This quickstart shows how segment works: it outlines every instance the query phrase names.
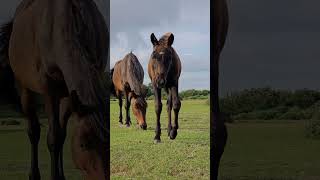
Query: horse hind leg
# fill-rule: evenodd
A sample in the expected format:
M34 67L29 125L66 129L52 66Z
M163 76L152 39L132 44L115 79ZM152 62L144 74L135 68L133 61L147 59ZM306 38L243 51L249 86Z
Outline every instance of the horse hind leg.
M125 92L126 96L126 102L125 106L126 112L126 126L129 127L130 127L131 123L130 114L130 105L131 103L129 97L129 93L127 92Z
M170 133L170 139L175 139L177 135L177 131L179 127L178 118L179 112L181 107L181 103L178 92L178 86L174 86L176 87L172 87L171 92L172 96L172 100L174 113L174 124Z
M168 92L167 105L168 122L168 126L167 133L168 131L168 136L170 136L170 133L172 129L171 117L172 107L172 100L171 91L169 88Z
M119 104L120 111L119 118L119 122L121 126L123 123L122 109L123 101L121 93L120 92L118 96Z
M156 124L155 133L154 142L156 143L160 143L161 141L161 129L160 118L162 110L161 93L161 89L157 88L154 85L153 90L154 88L155 104L156 120Z
M36 108L34 100L30 91L26 89L23 89L21 93L21 100L22 110L26 117L28 122L28 126L27 130L29 138L31 145L31 167L29 175L29 180L40 180L40 174L38 164L38 146L40 138L40 130L41 132L39 120L36 113Z

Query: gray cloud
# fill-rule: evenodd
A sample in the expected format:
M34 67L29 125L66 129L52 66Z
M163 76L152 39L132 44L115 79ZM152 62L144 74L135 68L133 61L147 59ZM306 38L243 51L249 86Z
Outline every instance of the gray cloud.
M209 69L210 47L209 0L203 0L198 2L190 0L177 0L173 1L169 0L158 1L144 0L131 1L127 0L111 0L111 67L113 67L114 63L132 50L137 55L145 70L145 83L150 82L147 72L147 64L152 50L152 46L150 40L150 35L153 31L159 39L167 31L173 32L175 36L175 41L173 45L182 60L183 72L181 78L180 85L181 89L194 88L209 89ZM197 77L199 78L194 80L195 72L201 72ZM199 85L198 81L205 82Z
M110 49L111 53L110 64L112 67L114 62L118 60L131 50L139 57L145 70L146 70L149 57L152 50L152 46L150 42L150 35L153 31L159 37L169 31L173 32L175 36L175 41L173 45L179 54L183 64L183 74L181 78L181 83L180 87L183 89L191 87L198 88L209 88L209 40L210 36L209 32L210 28L209 21L209 0L196 1L190 0L164 0L160 1L150 0L139 0L135 1L127 0L110 0L110 27L111 45ZM0 23L7 21L13 16L16 7L21 0L13 0L0 3ZM95 0L103 15L106 17L107 1L101 0ZM145 83L150 81L146 73ZM194 72L202 72L198 75L195 75ZM200 80L205 83L198 85Z
M228 40L221 59L221 92L225 93L232 90L254 87L259 87L270 86L275 88L288 89L294 89L307 88L320 89L319 77L320 57L319 45L320 41L320 12L318 9L320 2L315 0L305 1L294 0L286 1L269 0L255 1L243 0L230 2L230 12L231 22Z

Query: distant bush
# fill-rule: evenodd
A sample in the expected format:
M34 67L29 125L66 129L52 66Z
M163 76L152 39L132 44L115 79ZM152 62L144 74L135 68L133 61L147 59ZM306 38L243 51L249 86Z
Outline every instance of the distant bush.
M320 92L318 91L304 89L300 90L292 91L280 90L276 90L266 87L268 88L257 88L247 89L240 91L230 93L223 97L219 99L220 107L222 112L231 115L233 119L244 119L249 120L253 119L257 120L259 119L263 120L276 119L291 120L310 119L313 115L315 111L319 106L320 109Z
M305 134L307 138L316 139L320 139L320 120L311 119L307 121L305 129Z
M201 100L207 99L210 94L210 91L208 90L199 90L191 89L189 90L185 90L180 92L179 95L181 100L186 100L190 99L192 100L199 99L203 99ZM150 82L147 86L147 98L148 100L152 100L154 99L154 95L152 85ZM163 100L166 100L167 98L167 94L164 89L161 92L161 96Z
M17 125L19 125L22 123L19 121L10 119L8 120L2 120L0 124L1 124L1 126Z

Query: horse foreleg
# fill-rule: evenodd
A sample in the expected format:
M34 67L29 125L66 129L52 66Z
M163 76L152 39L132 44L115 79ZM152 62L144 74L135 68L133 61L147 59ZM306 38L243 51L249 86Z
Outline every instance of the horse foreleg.
M120 92L118 96L119 104L120 112L119 119L119 123L122 124L123 124L122 118L123 119L122 113L122 109L123 101L121 93Z
M70 99L68 98L63 98L65 99L61 99L60 104L60 127L58 143L59 151L58 167L59 169L59 176L61 179L65 179L64 175L63 166L63 146L65 141L67 130L67 124L70 117L72 113L70 103Z
M29 176L29 180L40 180L40 174L38 166L38 145L40 138L40 124L36 113L36 109L35 104L32 97L31 98L31 93L28 89L23 89L21 93L21 99L22 109L27 118L28 122L28 130L27 130L29 138L31 145L31 168Z
M60 123L59 122L59 100L57 97L51 96L47 96L46 99L46 107L48 114L49 127L47 137L47 145L50 153L51 161L51 179L54 180L59 180L65 178L59 176L59 150L61 149L59 146Z
M168 126L167 133L168 131L168 136L170 136L171 128L172 130L171 118L172 104L172 100L171 91L172 90L168 89L168 92L167 97L168 95L167 102L167 106L168 122Z
M178 118L179 112L181 107L181 103L178 92L178 85L177 85L173 87L172 86L171 91L172 101L174 113L174 124L170 133L170 139L175 139L177 135L177 131L179 127Z
M127 92L125 92L126 102L125 108L126 110L126 126L129 127L130 127L131 122L130 117L130 104L129 93Z
M154 141L157 143L161 142L160 135L161 137L161 130L160 117L162 109L161 94L161 89L154 87L155 104L156 120L155 136Z

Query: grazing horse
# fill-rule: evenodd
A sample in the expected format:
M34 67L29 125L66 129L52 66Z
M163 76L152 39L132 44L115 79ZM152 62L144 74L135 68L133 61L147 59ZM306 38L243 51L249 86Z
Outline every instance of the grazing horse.
M7 58L1 62L9 65L20 88L22 109L27 119L27 130L31 146L31 168L29 176L29 180L40 180L40 174L38 164L38 145L40 137L40 125L36 110L35 93L42 95L45 100L46 110L48 117L48 125L47 144L51 159L51 180L64 180L63 163L63 146L66 136L66 130L68 119L72 115L75 122L75 129L72 138L72 153L74 164L84 173L84 179L109 179L108 151L109 105L106 100L108 99L107 76L105 71L108 61L109 35L106 23L95 3L91 0L23 0L17 8L13 20L1 28L0 40L5 43L0 50L1 54Z
M161 94L161 90L163 87L166 91L168 96L167 101L168 125L168 135L172 140L176 138L177 134L177 131L179 127L178 122L178 116L181 104L178 92L178 83L181 72L181 62L176 52L172 46L174 39L174 35L171 33L166 33L158 41L153 32L151 35L151 41L153 45L153 51L149 61L148 68L148 73L151 80L154 92L155 98L156 125L155 134L156 134L154 139L156 143L161 142L160 138L161 134L160 116L162 109ZM174 114L174 122L172 126L171 119L171 112L173 108Z
M213 162L212 163L213 171L212 178L215 180L218 178L218 172L219 168L220 160L222 156L227 139L227 132L226 127L222 118L221 118L219 106L219 94L218 89L219 81L219 57L222 50L224 46L227 34L228 26L228 12L226 0L215 0L213 4L214 11L213 26L213 63L211 63L211 67L213 75L213 83L211 83L212 94L211 96L211 124L213 128L211 131L212 149Z
M132 110L137 119L137 122L142 129L146 130L147 126L146 121L146 113L147 103L145 99L146 97L146 87L143 85L144 73L143 69L136 56L132 53L127 54L124 58L116 63L114 67L111 71L112 72L111 77L115 96L118 98L119 102L120 112L119 121L122 125L122 98L123 94L125 95L126 103L125 107L126 111L126 124L128 128L131 122L130 119L130 115L129 111L131 102L132 104Z

